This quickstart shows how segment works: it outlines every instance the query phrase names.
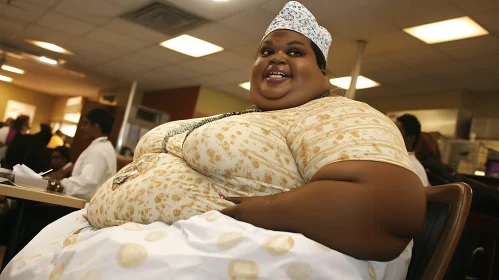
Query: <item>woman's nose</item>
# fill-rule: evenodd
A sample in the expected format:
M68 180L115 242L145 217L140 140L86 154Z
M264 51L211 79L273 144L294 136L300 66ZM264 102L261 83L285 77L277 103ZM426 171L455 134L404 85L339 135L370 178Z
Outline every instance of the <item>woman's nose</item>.
M280 52L275 52L271 58L270 62L273 64L285 64L287 63L286 56L284 53Z

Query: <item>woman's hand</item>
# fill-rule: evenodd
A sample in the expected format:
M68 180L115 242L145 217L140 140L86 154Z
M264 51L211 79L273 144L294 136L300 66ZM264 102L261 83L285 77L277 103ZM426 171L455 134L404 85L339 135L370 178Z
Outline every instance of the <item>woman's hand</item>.
M236 205L221 210L221 213L243 222L249 223L262 228L277 230L278 224L272 219L272 215L268 213L270 206L275 196L270 195L268 196L242 197L225 197L225 199L236 204Z
M49 178L47 186L47 190L50 191L54 191L58 192L62 191L62 188L60 186L60 180L52 178Z

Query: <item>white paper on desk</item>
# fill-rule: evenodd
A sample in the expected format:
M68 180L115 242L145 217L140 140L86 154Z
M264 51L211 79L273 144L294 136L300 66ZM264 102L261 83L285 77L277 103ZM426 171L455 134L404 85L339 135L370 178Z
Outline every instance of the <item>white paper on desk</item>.
M23 164L18 164L13 167L13 171L12 172L14 175L24 177L38 179L42 179L42 176L38 174L32 170L28 167Z

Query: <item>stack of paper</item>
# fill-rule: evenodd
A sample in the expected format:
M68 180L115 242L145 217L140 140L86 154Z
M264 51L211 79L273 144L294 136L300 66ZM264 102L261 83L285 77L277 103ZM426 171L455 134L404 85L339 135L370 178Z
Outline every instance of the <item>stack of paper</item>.
M24 164L18 164L14 166L13 169L12 173L16 176L26 177L27 178L42 179L42 176L38 174Z

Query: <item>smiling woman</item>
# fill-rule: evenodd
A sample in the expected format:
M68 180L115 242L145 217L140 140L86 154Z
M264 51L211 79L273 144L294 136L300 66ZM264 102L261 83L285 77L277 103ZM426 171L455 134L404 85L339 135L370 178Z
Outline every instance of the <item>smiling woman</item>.
M119 221L131 221L149 223L160 220L171 223L214 209L243 221L268 229L298 232L327 246L356 258L384 261L394 259L403 251L422 223L425 209L423 189L414 171L397 128L388 118L367 105L331 94L329 80L324 74L325 63L331 41L330 33L319 25L307 9L297 2L290 2L271 24L262 40L251 75L251 97L258 109L237 113L231 113L204 119L188 120L165 124L153 130L143 137L136 148L135 161L101 187L90 203L88 215L90 222L97 227L107 227ZM230 198L220 199L219 192Z
M89 222L98 229L131 222L158 226L157 220L173 225L172 230L180 229L182 233L170 239L170 233L160 242L167 250L156 250L149 257L164 251L179 255L177 265L158 265L169 277L206 279L207 274L214 278L251 279L404 279L411 252L410 242L423 222L425 211L425 199L422 185L415 173L397 127L386 116L367 105L335 95L329 91L328 79L323 72L331 40L329 32L319 25L312 14L301 4L291 0L270 25L262 40L251 75L251 97L258 109L224 114L209 118L171 122L153 129L141 139L137 146L134 161L101 187L90 202L87 213ZM389 260L401 261L396 269L391 270ZM388 275L386 271L399 271L398 275Z

